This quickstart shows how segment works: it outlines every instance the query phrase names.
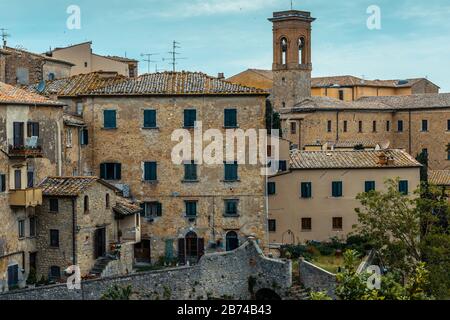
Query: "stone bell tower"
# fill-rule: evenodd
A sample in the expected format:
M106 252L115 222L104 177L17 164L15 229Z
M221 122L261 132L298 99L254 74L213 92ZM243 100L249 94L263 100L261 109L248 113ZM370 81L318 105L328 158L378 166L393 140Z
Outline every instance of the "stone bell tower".
M273 88L272 97L273 107L277 110L284 108L291 108L303 98L311 96L311 74L312 70L311 55L311 23L316 19L311 17L310 12L292 10L273 13L273 17L269 19L273 24Z

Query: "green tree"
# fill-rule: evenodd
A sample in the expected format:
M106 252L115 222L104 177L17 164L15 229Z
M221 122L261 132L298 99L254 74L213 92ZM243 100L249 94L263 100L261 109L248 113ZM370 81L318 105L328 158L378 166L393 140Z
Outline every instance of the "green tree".
M266 128L270 134L272 129L276 129L280 130L279 133L281 137L281 122L279 113L275 112L272 105L271 101L268 98L266 101L266 115L265 113Z

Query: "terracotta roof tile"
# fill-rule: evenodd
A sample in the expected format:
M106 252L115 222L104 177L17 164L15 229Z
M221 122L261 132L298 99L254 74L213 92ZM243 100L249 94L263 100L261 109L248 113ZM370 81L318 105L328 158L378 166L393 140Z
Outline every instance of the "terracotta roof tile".
M290 161L290 167L293 169L329 169L374 168L390 168L413 167L420 167L421 165L411 156L403 150L395 149L390 149L379 151L374 150L354 151L303 151L295 150L291 152ZM380 155L385 155L387 159L390 159L387 164L380 164Z
M19 88L0 82L0 104L20 104L35 105L58 106L63 106L63 104L55 101L53 101L41 96Z
M97 177L82 176L80 177L48 177L38 186L43 189L43 195L48 196L77 196L89 187L96 182L99 182L113 190L118 191L115 187L102 180Z
M184 72L168 72L147 74L119 83L92 91L89 95L196 95L219 94L223 95L230 94L255 94L264 95L269 94L263 90L239 85L220 79L209 76L203 73L195 72Z
M132 215L136 214L141 212L142 210L140 206L136 205L129 201L125 199L120 199L122 200L117 201L116 205L113 208L114 212L121 217Z
M72 97L84 94L91 91L122 82L128 79L127 77L119 75L114 72L103 72L99 71L86 74L81 74L67 78L49 81L46 81L45 91L39 93L38 88L39 84L31 85L28 89L33 92L48 96L52 95Z
M442 186L450 186L450 170L429 170L428 173L428 182L435 185Z

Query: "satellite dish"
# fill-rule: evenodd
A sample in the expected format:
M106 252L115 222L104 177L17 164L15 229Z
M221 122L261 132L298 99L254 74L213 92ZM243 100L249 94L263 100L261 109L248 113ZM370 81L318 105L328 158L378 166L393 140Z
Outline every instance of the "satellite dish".
M41 80L37 87L37 91L40 93L43 93L45 91L46 87L46 83L43 79L42 82Z
M385 141L387 142L383 142L380 146L381 150L384 150L389 149L390 145L390 141Z

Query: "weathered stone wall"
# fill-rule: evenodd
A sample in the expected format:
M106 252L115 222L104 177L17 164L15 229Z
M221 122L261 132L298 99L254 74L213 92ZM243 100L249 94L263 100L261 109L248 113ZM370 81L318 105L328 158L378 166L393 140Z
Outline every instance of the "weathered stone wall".
M123 286L131 285L141 299L189 299L194 300L212 297L225 297L237 299L248 299L252 297L251 290L255 293L263 288L272 290L283 297L292 284L292 262L265 258L255 241L251 240L236 250L228 253L218 253L204 256L198 265L158 271L139 273L126 276L87 281L82 283L82 290L67 290L66 284L7 293L0 296L0 300L59 300L66 299L73 300L92 300L99 299L106 290L114 284ZM254 279L254 286L249 286L249 279Z
M108 264L103 272L102 271L101 277L104 278L118 276L127 274L132 273L134 264L134 243L125 243L121 245L120 255L120 259L113 260Z
M308 262L303 259L299 259L299 266L300 280L302 284L305 288L316 292L320 292L325 291L330 297L336 298L335 294L334 292L337 284L336 275L318 267L313 264Z
M447 158L447 147L448 141L447 120L450 119L449 109L437 109L433 110L412 110L410 115L408 111L391 112L369 111L318 111L310 113L285 115L282 122L283 136L302 149L305 145L314 144L317 140L324 141L372 141L380 144L389 143L389 147L404 149L414 157L421 153L422 149L428 149L430 169L450 169L450 162ZM295 134L290 133L290 121L300 121L301 125ZM422 120L428 120L428 132L421 131ZM398 120L403 120L403 132L398 132ZM327 132L327 124L330 120L332 124L332 132ZM344 132L344 121L347 121L347 132ZM362 132L359 132L359 121L362 121ZM389 121L391 130L387 131L387 121ZM376 131L373 130L373 121L376 121Z

